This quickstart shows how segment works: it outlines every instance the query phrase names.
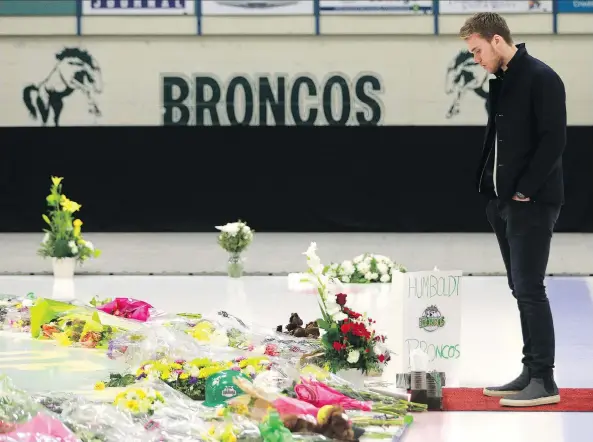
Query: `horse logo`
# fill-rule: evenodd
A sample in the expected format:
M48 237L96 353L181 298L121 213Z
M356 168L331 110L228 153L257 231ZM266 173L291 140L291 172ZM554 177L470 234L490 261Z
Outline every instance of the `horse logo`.
M53 121L56 127L59 126L60 118L64 104L64 99L77 91L82 92L87 98L89 107L87 112L98 117L101 113L94 97L102 92L103 84L101 70L97 62L87 51L77 48L66 48L55 55L57 62L46 78L37 85L31 84L25 87L23 91L23 100L32 118L36 120L40 117L44 127L53 115Z
M419 319L419 328L423 329L428 332L432 332L437 330L445 326L446 322L439 309L433 305L426 308Z
M474 61L473 56L470 52L462 49L452 61L447 69L445 91L447 95L453 94L453 101L446 115L447 120L452 118L460 113L460 104L462 99L466 92L473 92L481 98L485 100L485 107L487 107L487 100L488 94L487 85L488 73L478 64Z

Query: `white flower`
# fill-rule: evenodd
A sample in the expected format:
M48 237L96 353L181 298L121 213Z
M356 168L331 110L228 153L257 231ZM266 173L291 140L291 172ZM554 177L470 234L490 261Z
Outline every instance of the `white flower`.
M46 233L43 238L42 243L43 244L47 244L49 242L50 238L50 234L48 233Z
M352 262L353 261L344 261L341 265L341 273L344 275L348 276L348 277L354 274L355 270L356 270Z
M381 276L380 280L382 283L386 283L390 281L390 279L391 279L389 274L385 274Z
M341 281L344 283L349 283L350 281L350 276L345 275L341 277Z
M327 298L326 305L326 312L333 317L335 315L341 312L341 307L336 301L335 296L334 296Z
M78 252L78 247L77 247L75 242L74 241L70 241L69 240L68 245L70 248L72 254L76 255Z
M307 258L308 265L314 275L318 277L318 278L322 276L324 266L321 263L320 259L316 253L317 247L315 242L312 242L306 252L303 253Z
M343 321L349 317L345 314L346 313L340 312L333 315L333 318L336 322Z
M85 244L85 247L92 251L94 251L94 247L93 243L89 241L85 241L84 246Z
M357 363L360 357L360 352L357 350L351 350L348 354L347 361L348 363L353 364Z
M234 223L227 223L226 225L222 226L215 226L216 228L217 229L234 237L235 236L239 233L240 227L241 229L240 223L236 222Z
M353 259L354 263L358 264L358 263L362 262L365 257L365 255L359 255Z
M379 262L377 265L377 269L379 272L379 273L383 274L383 275L388 273L389 271L389 266L383 262Z
M359 264L357 264L357 269L359 273L365 274L370 272L371 268L370 264L366 263L367 262L363 262Z

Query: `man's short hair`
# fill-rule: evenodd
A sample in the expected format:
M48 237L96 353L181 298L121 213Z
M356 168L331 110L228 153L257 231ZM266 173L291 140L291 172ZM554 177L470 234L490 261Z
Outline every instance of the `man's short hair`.
M466 20L464 24L460 29L459 34L461 38L466 39L472 35L477 34L482 38L490 42L495 35L498 35L504 39L507 44L512 45L513 41L510 30L504 18L499 14L491 12L481 12L474 15Z

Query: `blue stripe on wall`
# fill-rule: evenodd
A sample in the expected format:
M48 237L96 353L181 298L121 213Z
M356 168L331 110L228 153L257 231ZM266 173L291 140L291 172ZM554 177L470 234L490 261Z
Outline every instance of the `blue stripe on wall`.
M76 0L0 0L0 15L26 15L33 16L72 15L72 16L76 15Z

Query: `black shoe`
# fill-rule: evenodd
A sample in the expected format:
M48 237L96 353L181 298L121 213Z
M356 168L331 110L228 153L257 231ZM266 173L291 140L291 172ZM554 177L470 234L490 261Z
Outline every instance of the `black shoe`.
M500 405L514 407L529 407L554 404L561 402L558 388L552 377L546 379L538 378L533 378L527 387L520 392L506 397L500 400Z
M525 365L521 374L514 380L504 385L496 387L490 387L484 388L483 393L485 396L494 397L502 397L518 393L520 392L528 386L530 381L530 377L528 368Z

